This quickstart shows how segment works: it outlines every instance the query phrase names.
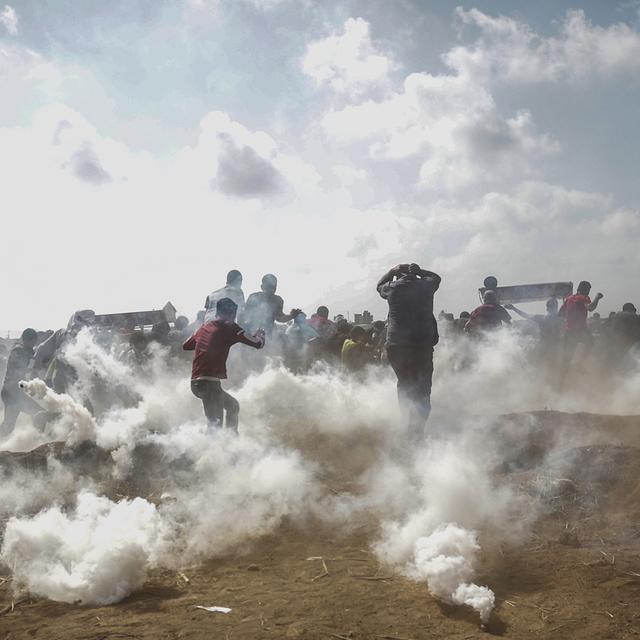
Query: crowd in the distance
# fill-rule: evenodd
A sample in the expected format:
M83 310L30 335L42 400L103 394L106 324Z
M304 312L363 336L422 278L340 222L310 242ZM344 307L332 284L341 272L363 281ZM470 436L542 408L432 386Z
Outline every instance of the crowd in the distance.
M442 310L435 318L432 299L440 284L440 276L413 264L394 267L377 282L378 293L389 303L388 319L356 324L339 315L331 319L328 307L321 306L309 317L298 307L286 312L283 299L276 293L278 281L271 273L262 278L260 290L244 298L242 273L234 269L228 273L224 287L211 291L193 323L184 316L157 319L145 325L149 317L138 313L114 315L106 323L91 310L76 311L65 328L54 331L24 330L19 340L0 342L0 374L3 378L2 395L4 414L0 436L11 433L21 412L29 415L39 427L50 418L39 403L20 387L20 381L39 377L56 393L74 393L77 373L66 351L85 327L96 345L143 376L149 362L158 356L182 371L192 362L191 389L202 400L209 423L237 428L239 408L236 401L222 388L230 347L239 342L262 351L260 357L246 356L246 373L263 367L268 357L278 357L293 373L303 373L319 362L356 375L370 364L390 365L397 376L400 401L410 414L410 422L420 431L429 416L433 350L441 336L446 340L476 340L506 326L537 342L541 358L553 361L561 351L563 367L571 361L577 348L601 349L611 367L619 366L640 344L640 317L630 302L604 320L595 311L603 294L589 298L591 285L584 281L560 303L555 297L547 301L545 315L531 315L510 304L501 305L497 280L493 277L485 278L481 304L471 312L462 312L457 319ZM140 400L130 390L115 388L109 397L125 404ZM99 411L88 397L76 398L94 411ZM512 323L511 311L520 319Z

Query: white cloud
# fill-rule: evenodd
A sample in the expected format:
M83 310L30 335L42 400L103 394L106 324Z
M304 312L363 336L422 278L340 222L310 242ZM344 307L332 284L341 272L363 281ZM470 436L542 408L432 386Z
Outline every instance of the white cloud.
M464 75L436 75L421 73L407 76L402 90L380 101L370 100L338 110L330 110L322 119L323 128L332 141L344 144L367 142L371 157L381 160L397 160L414 157L418 162L419 185L429 189L446 192L481 185L498 185L508 178L529 175L532 155L557 151L558 145L546 135L537 135L530 113L523 111L510 118L501 118L488 87Z
M234 114L214 110L203 118L190 146L159 155L140 153L116 140L112 121L105 119L111 93L75 61L50 60L8 41L0 52L0 77L12 102L0 101L0 123L24 124L0 128L0 173L8 212L2 228L7 237L24 237L24 221L29 219L28 261L21 243L10 243L0 257L2 272L20 271L21 286L8 290L5 303L12 327L58 323L76 307L95 307L99 312L159 306L169 299L190 316L231 267L243 270L248 291L258 287L262 272L277 272L286 304L310 309L325 301L336 313L363 307L382 311L372 283L392 264L413 259L441 272L445 279L437 303L457 310L475 301L474 291L485 274L496 271L504 282L589 278L607 294L607 307L628 297L625 283L635 279L637 245L640 240L640 213L632 207L619 207L611 197L553 185L553 176L543 175L541 158L558 150L558 144L538 131L529 110L502 109L492 85L495 44L483 31L483 46L473 44L446 73L411 73L399 87L392 84L392 58L381 53L364 26L356 21L328 40L338 62L318 56L317 81L338 93L327 97L334 106L322 119L322 130L302 118L291 125L281 116L282 128L240 124ZM52 264L59 273L73 274L73 287L48 287ZM350 29L361 34L344 56L335 50ZM525 27L515 22L502 38L509 47ZM528 76L550 77L539 54ZM360 69L371 57L382 56L387 62L360 75ZM274 114L248 111L252 122L268 123ZM47 105L27 126L28 114L39 105ZM533 38L524 49L536 51L540 40ZM78 94L92 98L79 105Z
M425 208L398 210L397 219L402 229L399 244L403 251L391 257L390 262L412 260L424 262L446 277L437 304L459 312L466 296L469 306L475 303L474 293L485 275L493 272L503 284L564 280L592 280L595 290L603 290L607 297L607 306L614 308L629 296L628 283L633 281L638 262L630 259L640 238L640 210L619 209L610 196L581 191L541 182L525 182L508 192L492 192L464 205L456 205L441 203Z
M3 10L0 13L0 24L3 25L10 35L17 35L18 31L18 23L19 21L18 16L14 8L9 5L5 5Z
M183 152L181 156L187 167L186 172L223 194L241 198L259 198L283 195L287 192L303 192L316 189L320 178L315 169L297 157L283 152L269 134L259 131L255 132L234 121L224 112L214 111L207 114L200 122L200 135L196 146Z
M542 37L524 23L505 16L493 17L477 9L468 10L458 7L456 14L463 25L472 25L480 29L480 36L473 46L462 45L454 48L443 57L446 63L460 74L467 76L493 76L518 83L546 81L579 80L594 76L640 72L640 32L624 23L618 23L605 27L594 25L588 20L583 10L572 10L567 13L556 36Z
M313 78L318 85L328 85L339 94L359 95L372 88L385 85L396 65L393 59L377 50L371 40L369 23L361 18L349 18L344 24L344 31L340 34L335 34L308 44L302 63L303 72Z
M367 175L365 170L363 169L348 165L335 165L332 170L335 175L344 187L353 187L358 182L366 179Z
M283 5L291 1L292 0L244 0L249 4L260 10L270 10Z

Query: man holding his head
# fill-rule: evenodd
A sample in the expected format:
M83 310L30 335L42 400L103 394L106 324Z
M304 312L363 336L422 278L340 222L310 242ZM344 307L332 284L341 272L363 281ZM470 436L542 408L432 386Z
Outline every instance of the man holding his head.
M396 373L398 396L401 407L409 413L409 429L413 438L418 439L424 436L424 431L431 407L430 399L433 371L433 350L438 341L437 323L433 314L433 298L440 285L441 279L439 275L421 268L416 263L398 265L382 276L377 285L380 296L386 300L389 308L386 347L389 362Z

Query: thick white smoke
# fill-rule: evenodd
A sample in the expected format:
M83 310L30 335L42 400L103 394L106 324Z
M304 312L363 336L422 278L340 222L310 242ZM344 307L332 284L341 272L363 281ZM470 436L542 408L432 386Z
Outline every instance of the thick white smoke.
M188 392L188 364L153 357L144 375L138 375L96 344L83 332L69 356L76 364L85 359L91 364L77 367L78 380L70 395L57 395L36 379L24 387L54 415L40 441L63 440L69 447L88 439L112 455L101 475L129 481L135 492L142 482L153 495L170 494L158 507L142 499L112 502L89 477L76 477L53 459L47 472L55 480L23 502L6 500L6 514L15 516L8 523L0 557L33 592L53 599L91 603L115 602L138 587L151 567L179 567L188 562L230 552L279 527L285 517L295 523L315 518L345 527L366 517L378 523L374 551L381 562L414 579L425 580L436 597L474 607L485 621L493 605L491 590L473 584L478 558L477 530L499 541L521 539L528 520L514 516L521 512L518 497L494 475L505 449L491 421L502 412L527 410L556 402L547 378L531 374L532 341L505 331L480 342L444 342L437 350L432 415L425 444L418 449L409 447L397 401L393 374L387 369L373 367L366 378L357 379L320 368L304 375L294 375L277 365L250 376L233 393L241 402L240 436L207 428L200 403ZM117 399L94 416L81 402L83 398L95 406L106 388ZM588 403L616 409L630 399L593 394ZM26 482L17 472L4 478L7 496ZM581 402L580 389L567 393L563 403ZM118 385L125 386L130 400L120 401ZM631 395L637 388L634 376L625 387Z
M455 524L448 523L438 527L433 533L416 541L413 559L407 568L408 575L417 580L426 580L430 592L436 597L452 604L467 605L479 612L482 623L487 623L495 603L495 595L488 587L475 585L472 581L475 577L477 556L480 549L475 532L463 528Z
M1 558L12 570L16 580L24 584L32 593L62 602L90 604L109 604L121 600L144 582L149 568L157 564L162 541L167 532L165 524L154 505L141 498L117 503L90 492L83 492L78 495L77 504L70 513L55 505L30 518L10 518L6 527Z
M57 394L41 380L37 378L33 380L20 382L22 389L42 405L46 411L52 414L52 419L48 425L47 435L54 440L63 441L71 445L87 440L94 441L96 436L96 423L93 417L86 407L67 394Z

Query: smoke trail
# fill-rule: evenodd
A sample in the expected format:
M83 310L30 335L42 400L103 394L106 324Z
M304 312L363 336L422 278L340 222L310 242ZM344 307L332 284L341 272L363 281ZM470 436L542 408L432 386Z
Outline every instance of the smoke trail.
M477 555L480 549L475 532L467 530L455 524L449 523L440 526L429 536L419 538L415 544L414 558L407 570L409 575L415 580L426 580L430 592L436 597L452 604L467 605L479 612L482 623L487 623L495 603L495 595L488 587L476 585L470 581L475 577L475 567Z
M55 417L48 427L48 433L55 440L64 441L72 445L85 440L95 440L97 425L89 410L76 401L69 394L57 394L40 379L20 382L21 388L27 393L40 402L45 409Z

